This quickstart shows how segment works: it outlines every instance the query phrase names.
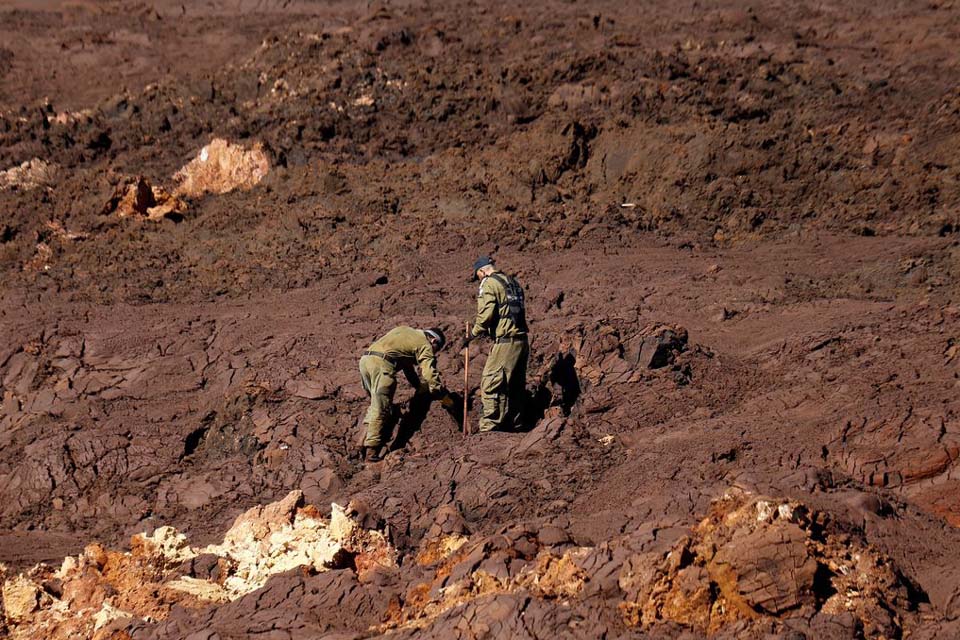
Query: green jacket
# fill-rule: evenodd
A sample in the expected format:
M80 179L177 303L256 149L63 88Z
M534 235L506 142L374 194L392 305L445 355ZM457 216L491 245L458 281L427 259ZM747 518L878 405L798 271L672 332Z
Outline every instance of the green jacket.
M390 331L370 346L369 351L383 354L386 360L393 362L396 368L403 370L411 384L415 387L419 386L419 381L413 369L415 365L419 365L420 372L431 393L438 393L443 387L436 362L436 358L429 340L424 332L407 326L399 326Z
M486 334L493 338L513 337L526 335L527 331L524 318L523 326L519 326L514 318L510 316L508 308L507 291L503 284L495 277L489 276L481 280L477 301L477 314L471 333L474 338ZM495 274L505 278L498 270Z

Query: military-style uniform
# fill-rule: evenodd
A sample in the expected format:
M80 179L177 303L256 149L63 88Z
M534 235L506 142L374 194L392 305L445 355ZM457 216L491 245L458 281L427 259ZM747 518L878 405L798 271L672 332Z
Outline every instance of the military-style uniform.
M418 389L419 393L439 394L443 387L437 367L434 351L425 332L404 325L392 330L371 345L358 362L363 387L370 398L370 405L363 422L366 426L364 447L378 447L382 445L384 422L390 412L397 385L396 376L398 370L403 372L412 386ZM422 383L413 368L418 365L423 379Z
M477 316L471 333L473 337L489 335L494 341L483 371L481 384L482 406L479 429L484 432L496 429L505 429L513 426L525 392L526 371L529 354L523 290L515 279L497 271L483 279L480 284L477 305Z

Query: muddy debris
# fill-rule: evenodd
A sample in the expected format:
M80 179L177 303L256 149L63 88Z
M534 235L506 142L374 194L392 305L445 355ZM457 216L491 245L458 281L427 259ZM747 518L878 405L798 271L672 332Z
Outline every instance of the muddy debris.
M710 636L732 626L745 630L771 619L783 620L787 628L801 629L816 634L818 625L844 625L851 634L862 628L869 637L899 638L904 632L905 618L914 609L907 585L891 560L840 532L828 532L823 514L814 513L800 503L748 495L733 489L716 502L707 517L664 556L640 554L629 557L618 581L627 598L619 607L627 624L647 628L670 621Z
M909 629L915 614L907 585L890 559L839 530L824 516L795 501L769 498L731 489L712 504L709 515L669 547L655 542L646 523L598 545L578 546L563 528L552 525L511 525L491 535L464 535L458 511L449 505L437 511L436 523L416 556L423 578L415 578L367 632L442 635L453 614L499 599L507 617L522 615L524 601L555 603L602 621L596 632L617 621L658 634L674 626L713 636L733 630L750 638L765 629L816 632L822 628L862 629L871 637L898 637ZM115 632L132 633L132 637L166 637L169 630L231 633L225 619L209 627L209 611L270 587L271 576L295 576L301 582L321 573L349 569L362 584L397 569L397 553L379 532L366 530L343 509L333 504L331 519L320 518L313 506L301 507L302 495L295 491L277 503L254 508L238 517L220 544L194 548L173 527L159 527L150 535L134 536L129 553L108 551L93 543L79 556L66 558L58 571L41 565L3 582L5 613L12 638L28 638L42 629L52 639L78 634L107 639ZM181 607L177 622L163 623L175 607ZM242 625L249 610L231 621Z
M192 547L185 536L170 526L160 526L151 534L137 534L130 540L130 552L110 551L95 543L88 545L80 555L66 557L58 570L42 564L5 580L2 586L4 614L11 639L46 637L52 640L82 637L99 639L112 638L121 620L153 622L166 618L174 606L193 608L230 602L263 587L271 576L298 569L314 573L349 567L361 577L372 571L396 566L396 554L381 532L362 529L341 506L333 504L331 518L322 518L315 507L303 505L302 493L294 491L279 502L254 508L239 516L218 545ZM212 564L215 571L202 569Z
M960 95L957 2L675 3L526 2L521 4L372 2L97 3L14 1L0 22L0 562L4 564L0 635L158 640L259 637L524 638L912 638L960 638L960 281ZM514 430L477 434L400 382L389 451L377 465L362 465L356 449L367 398L356 371L362 350L389 325L442 326L452 340L437 368L477 423L490 342L474 342L469 369L454 344L473 315L476 291L467 268L478 255L491 255L526 286L531 360Z
M141 176L124 182L117 188L113 195L103 207L101 215L115 215L121 218L138 217L153 221L158 221L166 218L178 222L183 220L184 214L187 210L187 202L169 193L160 186L151 185L146 179Z
M0 172L0 190L13 189L31 190L54 183L57 171L57 166L36 157L19 165Z

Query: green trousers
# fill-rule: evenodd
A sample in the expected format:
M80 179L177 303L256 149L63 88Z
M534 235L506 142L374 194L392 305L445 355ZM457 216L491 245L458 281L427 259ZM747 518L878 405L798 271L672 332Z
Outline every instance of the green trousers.
M369 447L377 447L383 444L384 427L390 412L397 386L396 379L396 368L381 357L366 355L360 359L359 366L362 385L371 401L365 416L364 421L366 432L363 445Z
M482 433L496 429L505 430L513 427L522 404L525 391L525 385L529 348L527 340L512 342L494 343L489 354L482 374L481 389L482 412L480 418L479 428Z

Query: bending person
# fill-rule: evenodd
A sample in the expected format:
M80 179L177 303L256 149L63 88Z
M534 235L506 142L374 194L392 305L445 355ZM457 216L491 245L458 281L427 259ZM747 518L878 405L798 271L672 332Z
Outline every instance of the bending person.
M387 419L392 413L393 401L397 386L396 373L401 370L409 382L417 391L418 395L441 399L445 405L454 403L441 381L436 362L436 354L443 349L446 342L443 332L438 328L418 330L404 325L393 329L370 346L360 359L359 366L362 385L371 401L364 419L365 431L362 453L362 457L365 462L381 461L384 432ZM415 367L419 367L422 378L418 377Z

